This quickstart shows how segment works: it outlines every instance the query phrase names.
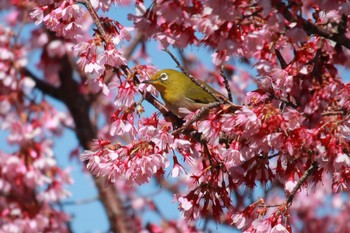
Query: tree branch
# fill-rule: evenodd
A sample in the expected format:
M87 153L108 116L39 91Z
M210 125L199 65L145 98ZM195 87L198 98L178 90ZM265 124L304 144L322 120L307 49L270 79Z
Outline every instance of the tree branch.
M92 104L89 96L80 92L80 84L73 78L74 69L67 54L60 60L61 68L59 71L59 77L62 84L57 88L38 78L26 68L23 72L35 81L36 87L45 94L47 94L65 103L70 112L75 124L75 132L81 146L85 149L89 149L89 145L92 139L97 138L97 130L90 117L90 111ZM130 233L132 228L129 224L127 212L124 207L119 193L116 187L112 186L107 189L105 185L105 178L102 178L93 176L95 184L99 193L99 198L103 205L109 220L111 231L118 233Z
M290 12L288 7L286 6L285 2L280 0L281 1L272 1L276 8L284 17L286 19L291 22L301 22L301 25L308 35L312 35L313 34L332 40L345 47L349 49L350 49L350 39L346 37L346 36L342 29L343 27L343 23L341 20L337 33L333 33L326 30L301 17L301 16L294 17L292 13Z
M282 69L285 69L288 65L284 59L282 55L278 49L275 50L276 56L278 59L280 63Z
M59 89L50 84L45 81L40 79L35 75L27 68L26 68L22 71L24 75L29 77L30 78L34 81L36 85L35 87L44 93L54 98L58 99L59 97Z
M90 1L91 0L76 0L77 3L80 3L84 5L88 11L92 18L94 22L97 27L98 30L104 41L108 42L109 40L108 35L106 32L100 19L93 7Z
M318 169L318 165L316 161L314 161L311 166L307 169L303 175L297 183L296 185L289 196L288 195L287 202L287 206L289 206L291 205L294 198L296 194L299 190L300 188L304 183L308 177Z
M217 107L221 105L222 104L218 102L214 102L205 107L202 107L196 115L187 122L181 127L171 132L174 135L178 134L182 132L188 128L193 123L200 119L203 115L205 113L210 109Z
M220 69L220 74L221 76L224 80L224 84L227 91L228 96L227 96L230 101L234 100L232 99L232 95L231 90L229 85L228 80L225 74L224 68L223 64Z

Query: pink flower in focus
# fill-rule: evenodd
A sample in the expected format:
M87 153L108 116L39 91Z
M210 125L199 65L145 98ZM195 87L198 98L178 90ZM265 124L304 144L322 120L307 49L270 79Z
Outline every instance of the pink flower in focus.
M174 140L173 135L170 134L169 131L165 131L166 129L162 130L160 130L153 136L151 140L159 150L163 151L167 151Z
M231 131L235 131L237 132L239 128L237 127L243 127L244 125L244 130L239 130L243 132L242 133L243 137L248 138L256 134L259 130L261 126L261 122L258 118L256 114L249 108L245 106L244 105L241 109L236 111L235 115L229 114L223 116L222 121L222 128L224 132L230 133Z
M128 139L133 140L137 132L133 122L129 122L128 120L120 119L119 118L114 121L113 122L110 127L110 135L113 136L120 136L126 140L125 135Z
M114 47L108 46L108 49L103 52L104 53L99 54L98 59L99 63L108 65L116 68L126 64L127 62L126 60L118 50Z
M207 139L209 144L215 146L219 144L219 141L221 129L221 122L214 116L210 116L208 120L200 121L198 124L198 132L204 133L203 134L203 136Z
M97 76L101 76L104 70L104 68L100 62L95 56L93 56L90 61L87 62L84 68L84 72L88 73L86 74L91 74L95 77Z
M303 117L301 113L296 110L292 108L286 108L283 114L283 117L286 122L287 126L289 130L295 130L295 129L300 127L302 124L305 118Z
M134 83L127 81L121 82L119 80L112 82L111 82L108 87L112 90L117 90L117 94L116 95L114 105L119 109L125 109L131 106L135 103L134 98L137 91L135 86Z
M220 153L224 160L225 164L227 168L228 169L236 167L242 164L245 160L240 151L236 149L232 146L229 146L231 147L227 149L223 148L220 148Z

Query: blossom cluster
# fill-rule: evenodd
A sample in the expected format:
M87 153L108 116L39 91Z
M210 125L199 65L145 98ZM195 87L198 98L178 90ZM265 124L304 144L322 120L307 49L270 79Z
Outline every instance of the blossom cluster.
M188 220L203 218L209 215L218 221L229 211L240 227L248 231L261 228L277 230L281 228L289 229L291 225L283 219L288 217L288 211L283 215L278 215L275 211L267 220L258 223L252 221L256 216L251 209L243 211L244 222L253 224L244 225L237 217L231 194L243 186L253 189L258 183L266 185L270 182L278 182L282 184L287 195L292 193L298 181L315 160L319 167L309 178L310 184L320 182L324 174L333 175L332 185L334 192L345 191L349 184L349 176L350 158L343 152L348 150L349 119L342 114L349 106L344 90L345 86L334 73L329 73L335 68L330 65L320 73L328 73L322 82L313 83L314 76L301 73L295 73L289 85L278 86L281 76L275 81L273 74L263 77L271 81L270 85L276 86L273 90L285 90L283 94L271 92L271 87L266 85L258 91L247 93L246 105L232 113L224 106L213 111L206 117L202 118L193 124L190 129L197 133L188 135L188 133L172 134L172 125L168 122L160 119L154 114L149 118L141 118L135 124L131 115L126 116L118 112L112 124L112 135L130 139L126 145L110 141L96 140L91 150L85 151L80 158L88 161L88 167L94 174L106 176L109 182L114 182L118 179L127 179L129 183L141 184L149 181L152 176L162 175L166 167L173 161L172 173L175 177L181 174L187 177L189 191L185 194L177 195L180 209ZM302 87L298 92L288 92L285 87L290 85ZM304 43L305 47L312 47L316 42ZM282 102L285 97L292 98L293 102ZM191 120L196 113L188 115L184 120ZM170 155L175 152L177 157L171 161ZM283 72L294 72L296 70L286 68ZM299 51L305 51L302 46ZM315 87L315 92L309 89Z
M156 0L148 9L143 1L136 1L138 11L136 15L130 15L129 18L134 21L135 27L147 35L156 39L161 42L164 47L171 45L179 48L183 48L189 45L201 46L204 45L214 50L212 57L214 64L219 65L228 61L232 55L265 60L272 59L270 51L271 46L286 51L291 48L288 40L295 42L303 42L307 40L307 34L298 23L296 18L288 22L284 21L283 10L289 6L282 1L266 1L258 2L249 0L237 1L218 1L214 0L202 1L172 1ZM314 17L317 24L322 25L326 22L327 26L339 22L342 14L349 15L349 3L341 1L333 4L327 4L323 2L306 1L305 3L297 7L293 8L293 14L297 14L298 9L303 12L307 12L309 18ZM310 14L313 9L317 9L318 16Z
M307 232L317 230L309 228L308 222L313 220L319 232L335 229L345 232L349 230L345 217L349 207L338 193L343 192L347 195L350 178L349 136L350 132L350 87L340 78L338 66L350 67L349 41L350 5L347 1L284 1L280 0L264 1L241 0L237 1L197 0L155 0L148 7L144 1L136 1L136 15L129 14L129 18L134 24L133 28L124 27L117 19L97 16L98 11L108 12L114 4L131 4L128 0L59 1L39 0L34 2L30 15L37 25L44 25L46 29L33 30L31 43L37 47L44 47L38 68L44 71L46 83L56 87L64 86L63 72L68 66L62 60L76 64L76 70L71 69L71 76L91 86L88 91L81 85L79 94L95 104L90 106L96 112L111 113L108 134L101 129L99 136L80 156L94 176L104 176L108 184L117 184L122 180L132 186L150 182L152 177L161 180L169 173L179 181L179 188L172 192L186 223L168 221L169 228L148 224L149 232L162 232L171 229L196 232L193 220L206 219L233 226L245 232L292 232L292 228ZM0 27L0 94L0 107L1 128L9 131L8 142L17 146L19 150L13 154L2 152L0 163L1 208L2 220L0 225L5 231L15 227L40 231L48 230L65 232L67 216L53 208L50 203L59 201L67 195L63 185L71 182L66 172L58 167L53 157L52 142L46 137L59 134L61 124L72 126L70 118L58 112L44 100L37 104L33 95L34 84L41 81L28 76L26 54L30 49L20 44L10 47L13 32L8 28ZM183 120L165 113L164 108L154 97L157 93L154 87L141 83L157 70L153 65L141 65L134 56L136 66L129 68L122 50L132 38L131 30L137 30L142 36L141 57L146 57L145 38L154 38L165 47L185 48L191 45L212 50L212 61L218 67L237 57L255 65L257 90L245 92L246 84L252 77L243 72L238 77L235 65L225 64L224 68L228 71L228 87L235 91L233 96L241 102L234 106L228 102L216 107L201 115L199 111L190 112ZM328 203L316 198L334 194L333 206L341 210L327 219L318 218L316 207L302 202L311 187L317 187L314 199L320 207ZM194 68L190 61L183 59L196 78L219 82L222 88L226 79L214 71L209 76L206 68ZM160 110L164 119L157 112L148 117L143 108L144 98ZM253 200L246 194L257 186L264 186L264 196ZM91 38L88 31L93 19L96 25ZM318 227L327 222L329 227ZM96 95L101 89L104 96ZM338 227L333 221L338 220Z
M28 62L26 56L26 48L23 44L10 45L15 33L10 27L0 26L0 49L1 53L0 66L0 126L1 134L8 134L7 141L1 142L0 157L0 211L1 215L0 232L69 232L66 224L69 220L69 215L53 207L70 195L65 186L72 182L68 171L58 166L53 150L53 142L52 137L61 135L63 124L71 126L70 118L53 108L47 101L43 100L38 103L33 95L34 81L24 74Z
M67 39L71 39L70 48L63 52L63 55L67 53L72 52L78 56L77 65L84 74L88 76L87 83L89 83L93 91L97 92L102 89L104 94L108 95L109 90L105 83L105 77L108 70L119 67L127 63L120 50L115 47L122 43L131 39L130 32L132 28L125 27L117 21L106 18L103 19L103 25L106 30L105 32L96 33L93 39L87 39L87 30L90 26L92 21L87 12L82 5L74 1L62 1L58 2L44 1L38 1L40 2L30 14L37 24L43 23L50 30L54 31L57 36L61 36L65 38L67 44ZM112 1L92 1L91 6L97 9L101 8L107 11L111 6ZM104 38L106 32L109 38Z
M210 216L219 222L225 215L231 216L238 227L249 232L260 231L283 232L291 231L288 206L290 202L285 204L286 209L277 209L271 213L261 207L265 205L263 200L239 211L244 206L239 203L235 206L231 197L242 185L252 189L258 184L266 185L277 182L281 184L287 196L292 195L298 182L311 166L316 162L317 168L307 179L308 187L323 181L322 177L326 174L333 177L331 181L334 193L347 190L349 183L350 160L347 153L349 129L347 86L340 79L335 64L340 63L346 65L349 59L342 51L343 59L339 60L340 55L335 44L328 40L318 36L309 38L306 31L295 20L283 21L283 2L275 1L261 5L246 1L232 2L196 1L190 6L187 1L156 1L147 9L143 2L137 2L139 13L128 17L135 22L136 28L159 41L166 47L170 45L181 48L191 44L198 46L204 45L214 49L213 60L215 64L221 64L234 55L257 59L256 67L260 77L258 90L247 93L244 106L233 112L223 106L211 111L209 115L201 118L180 133L173 134L169 122L157 119L154 115L150 118L142 118L133 124L127 120L136 118L131 116L116 118L112 130L120 135L127 134L131 143L122 144L111 142L101 145L101 140L96 141L92 150L85 151L80 158L88 161L88 167L97 174L107 176L110 182L114 182L115 177L123 177L134 183L140 184L148 181L152 175L159 176L172 161L172 174L185 176L188 187L186 194L176 194L180 209L188 221ZM315 25L322 25L326 22L340 23L340 17L329 17L330 8L312 15ZM340 15L348 11L348 3L338 3L333 10L337 9ZM264 221L253 221L257 216L257 212L259 216L270 215ZM184 118L188 121L197 113Z

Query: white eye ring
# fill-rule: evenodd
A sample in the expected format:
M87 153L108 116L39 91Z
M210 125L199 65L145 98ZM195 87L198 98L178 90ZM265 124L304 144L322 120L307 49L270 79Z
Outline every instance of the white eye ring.
M168 75L166 73L162 73L160 76L160 78L163 82L164 81L168 79Z

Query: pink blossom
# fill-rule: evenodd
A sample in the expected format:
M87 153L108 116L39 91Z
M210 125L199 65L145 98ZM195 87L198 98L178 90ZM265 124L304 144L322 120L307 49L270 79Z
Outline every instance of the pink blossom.
M181 172L184 173L186 173L185 169L178 161L177 157L175 156L173 156L174 163L173 167L171 171L172 177L173 177L175 178L179 176Z
M272 233L289 233L289 231L281 224L277 224L277 225L273 227L270 231Z
M289 178L285 184L284 190L285 188L286 192L291 193L292 193L292 192L297 184L298 182L292 177L290 178Z
M286 36L290 38L295 42L299 42L302 43L307 41L307 36L308 36L306 32L301 28L297 27L292 28L291 30L287 31Z
M125 59L121 54L121 53L114 48L112 48L105 50L103 53L99 54L98 59L96 59L100 62L98 63L110 65L112 67L119 67L126 64L126 60Z
M131 122L127 120L120 119L116 119L111 125L110 131L110 135L112 136L116 136L115 135L123 137L123 138L128 137L126 138L132 139L134 138L137 132L135 126L134 128L133 122Z
M132 37L130 33L130 32L134 30L133 29L132 27L125 27L120 25L120 30L119 32L113 39L114 44L118 44L121 43L119 42L130 41Z
M30 12L30 16L33 18L36 18L35 24L37 25L42 23L44 15L43 16L43 12L42 8L38 7L36 7Z
M156 173L161 169L165 169L169 164L164 154L163 153L159 153L155 150L154 152L150 152L149 156L145 155L141 157L134 161L131 161L127 164L131 167L126 171L125 176L126 179L133 183L139 184L143 184L144 183L149 182L150 177Z
M235 226L239 229L244 229L242 228L246 227L246 220L245 216L241 213L240 214L236 214L232 215L232 221Z
M279 68L278 67L274 67L271 71L271 77L274 82L275 86L276 85L275 89L281 89L288 93L290 92L293 86L293 77L289 75L287 71Z
M244 125L245 127L243 132L242 132L244 137L248 138L252 135L256 134L260 128L261 122L253 111L247 107L243 107L241 110L237 110L235 114L236 115L224 115L222 127L225 132L229 132L236 129L236 127L240 127Z
M178 200L180 204L180 208L181 208L186 211L190 210L193 206L192 203L185 198L183 197L179 197Z
M126 6L131 4L133 2L130 0L111 0L105 1L107 0L91 0L92 4L96 10L100 9L104 12L108 11L113 5L117 5Z
M221 128L221 123L213 118L214 119L205 120L198 123L198 132L204 133L203 134L203 136L207 139L209 144L214 146L218 145L219 141L220 132Z
M114 103L117 108L123 109L127 108L131 106L135 103L134 99L136 92L136 88L134 84L130 82L126 81L123 82L117 81L113 82L112 81L109 85L109 89L113 90L117 90L117 93L115 97L115 101Z
M284 136L282 133L273 133L268 135L267 136L267 142L270 147L275 149L280 150L281 147L283 146L285 137Z
M271 228L271 223L267 220L263 220L257 219L253 221L252 225L256 231L258 233L270 232Z
M293 130L300 127L302 124L305 118L299 112L292 108L286 108L283 114L283 118L285 119L287 126L289 130Z
M3 60L13 60L14 58L14 54L9 50L5 48L0 48L0 58Z
M225 164L228 169L239 166L240 165L245 161L244 157L242 155L239 150L230 147L230 148L227 149L221 148L220 154L221 154L225 162Z
M68 24L63 28L62 29L62 33L68 38L73 38L78 40L81 34L83 34L82 30L82 26L80 24L73 22Z
M256 31L255 31L251 33L246 36L246 40L244 42L244 46L246 46L245 52L246 50L246 56L253 57L256 52L263 49L263 38L264 38L266 33L266 29L262 29L264 30Z
M334 167L339 169L341 167L350 167L350 159L348 155L343 153L339 153L336 158L334 162Z
M62 19L65 21L71 21L75 19L76 18L80 18L84 13L84 11L81 5L77 4L69 4L68 6L62 9Z
M212 62L216 65L218 66L228 61L229 60L229 56L228 56L226 51L218 51L214 52L211 56L212 58Z
M163 151L167 151L169 147L173 142L173 136L166 131L160 130L162 131L158 131L156 135L153 137L152 137L151 141L155 143L155 145L159 150Z
M199 31L205 34L209 34L208 35L213 33L215 33L213 32L219 28L217 24L216 23L218 20L218 16L212 15L211 16L212 9L209 7L205 7L204 12L204 16L200 17L198 14L198 20L199 22L197 28L198 26L198 31Z
M192 1L185 0L145 2L141 0L135 3L136 13L128 17L131 22L129 28L119 23L121 14L109 14L116 4L131 4L130 0L90 0L94 10L74 0L48 0L26 1L1 1L1 9L9 11L4 16L10 27L0 26L0 126L10 147L11 155L0 150L0 232L67 232L68 216L53 206L69 195L64 185L72 183L68 172L59 168L51 138L63 136L64 127L72 128L85 150L80 157L92 175L105 177L106 183L116 185L121 202L132 202L139 198L136 185L147 183L155 176L161 180L171 174L175 178L168 187L173 193L185 220L179 221L161 217L161 223L144 224L143 212L157 212L158 208L150 197L142 198L131 215L121 213L130 222L136 223L133 232L196 232L201 230L192 220L214 220L227 226L231 220L244 232L287 232L292 230L303 232L349 232L348 215L350 207L347 201L350 177L349 140L350 85L344 82L344 68L350 67L348 20L349 3L344 1L228 1L222 0ZM224 93L224 78L217 74L223 63L236 106L223 105L204 116L177 134L172 133L194 118L196 113L181 109L187 116L180 120L157 112L148 117L144 110L146 101L154 102L150 95L158 95L153 86L141 84L157 70L153 65L141 65L154 62L149 52L154 48L148 42L153 39L161 44L180 49L180 63L202 81L218 83ZM49 95L64 103L71 115L55 110ZM213 67L204 63L207 55L197 56L196 47L211 51ZM264 199L255 197L259 186L265 186ZM131 41L133 28L143 35ZM89 145L88 139L97 135L101 137ZM339 191L344 200L337 200L334 193ZM25 18L31 6L32 21ZM321 208L333 213L318 215ZM36 24L35 29L30 28L26 28L34 20ZM65 98L74 93L78 98ZM288 198L294 190L297 195ZM186 195L177 193L186 190ZM317 167L306 172L317 163ZM116 190L113 186L108 192Z
M104 71L104 67L103 66L100 62L100 61L95 58L97 57L92 57L92 60L87 63L84 67L84 72L89 73L87 74L92 74L96 77L97 76L102 75L103 71Z
M93 93L97 93L102 90L102 93L107 96L109 95L110 91L108 87L103 81L102 77L98 78L95 79L93 78L87 80L86 83L87 84L88 84L90 89Z

